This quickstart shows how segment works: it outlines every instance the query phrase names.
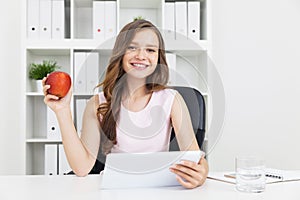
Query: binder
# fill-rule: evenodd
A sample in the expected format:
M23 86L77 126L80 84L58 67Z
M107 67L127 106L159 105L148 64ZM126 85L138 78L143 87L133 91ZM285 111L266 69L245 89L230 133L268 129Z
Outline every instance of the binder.
M72 170L70 166L69 165L64 149L63 144L59 144L58 149L58 174L61 175L66 175Z
M165 2L164 7L165 5L164 27L165 25L164 29L163 34L164 32L164 37L170 39L175 39L175 2Z
M80 92L85 93L86 91L86 53L84 52L75 52L74 55L74 91L78 93Z
M45 144L45 154L44 167L44 171L45 175L56 175L58 174L57 167L57 145L55 144Z
M80 138L81 134L82 126L82 122L83 116L87 101L86 99L77 99L76 102L76 112L75 110L76 116L76 124L77 132Z
M39 14L40 4L39 0L28 0L27 3L27 38L30 39L38 39L39 37Z
M176 84L176 54L170 53L166 53L166 58L169 69L169 80L168 85L172 85L175 86Z
M103 1L93 1L93 38L99 40L103 41L105 38L105 27L104 29L105 21L105 11L104 6L105 8L105 2Z
M198 1L194 1L196 2L188 2L188 38L195 40L200 40L200 2Z
M64 39L64 35L65 31L64 27L65 23L64 18L65 13L64 9L65 5L64 4L64 0L52 0L52 28L51 26L52 34L52 39Z
M117 30L117 14L116 1L105 1L105 5L104 16L105 16L104 20L105 24L104 23L105 35L105 39L108 39L113 37L116 36Z
M40 39L51 39L51 4L51 0L40 0L40 11L39 18L40 16L39 33Z
M175 2L175 26L176 34L175 36L176 40L188 39L187 38L187 2Z
M48 107L47 108L47 139L54 140L59 140L60 142L61 138L62 140L59 126L55 113Z
M86 88L86 92L90 94L93 94L93 91L96 86L97 84L98 86L99 74L99 54L95 52L90 52L92 53L86 53L86 83L87 81Z

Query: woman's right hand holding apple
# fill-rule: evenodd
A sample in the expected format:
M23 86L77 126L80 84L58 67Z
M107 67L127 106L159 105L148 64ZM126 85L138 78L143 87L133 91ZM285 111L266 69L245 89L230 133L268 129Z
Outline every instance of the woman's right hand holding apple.
M52 86L46 84L47 77L44 77L42 81L43 86L44 100L45 104L49 107L56 113L62 111L66 109L70 109L70 105L72 94L72 85L70 88L68 92L65 97L59 98L59 97L48 93L48 89Z

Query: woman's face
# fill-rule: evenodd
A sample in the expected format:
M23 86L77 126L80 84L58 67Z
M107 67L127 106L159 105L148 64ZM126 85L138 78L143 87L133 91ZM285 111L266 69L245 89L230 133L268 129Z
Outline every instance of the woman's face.
M142 29L136 33L133 39L126 50L124 55L122 65L123 63L123 68L129 77L141 79L145 79L145 78L153 73L156 68L158 62L159 50L159 41L157 36L153 30L149 29Z

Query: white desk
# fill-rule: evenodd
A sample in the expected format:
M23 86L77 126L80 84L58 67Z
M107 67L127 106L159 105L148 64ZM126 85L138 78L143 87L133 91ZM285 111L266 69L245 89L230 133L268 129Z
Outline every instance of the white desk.
M0 176L0 199L3 200L11 199L16 200L20 199L29 200L38 200L42 199L57 200L61 199L68 200L74 200L78 199L87 200L108 200L123 200L127 199L132 200L146 200L150 199L157 200L165 200L169 199L176 200L191 200L195 199L210 200L226 199L231 200L235 200L239 199L246 200L257 200L261 199L266 200L286 199L291 200L300 200L300 181L294 182L279 183L273 184L267 184L265 192L257 194L242 193L235 190L234 184L224 183L208 179L203 186L190 190L179 187L157 188L134 189L118 190L101 190L100 185L101 179L101 175L90 175L86 177L78 177L69 175L71 176Z

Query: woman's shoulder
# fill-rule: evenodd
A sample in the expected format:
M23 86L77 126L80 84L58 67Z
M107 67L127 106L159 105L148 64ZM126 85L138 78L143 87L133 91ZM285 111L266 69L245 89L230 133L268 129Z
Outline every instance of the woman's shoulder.
M105 99L104 92L102 91L97 94L93 96L98 100L99 105L100 104L104 102L106 102L106 97Z
M164 97L168 96L172 97L176 96L177 92L178 93L175 89L170 88L166 88L158 91L153 92L158 96L160 96Z
M166 88L161 90L153 92L153 97L154 101L162 103L170 104L169 103L173 102L173 101L177 95L178 93L177 91L171 88Z
M93 95L90 99L87 100L87 105L91 105L95 106L95 104L98 105L106 101L104 95L103 91L102 91L98 93Z

